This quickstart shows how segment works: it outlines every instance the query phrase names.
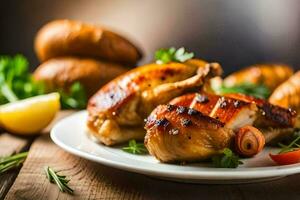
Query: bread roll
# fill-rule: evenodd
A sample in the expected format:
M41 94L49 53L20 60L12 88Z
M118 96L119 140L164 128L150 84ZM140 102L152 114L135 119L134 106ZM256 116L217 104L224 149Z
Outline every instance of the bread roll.
M61 57L59 58L54 58L47 61L42 64L35 70L34 74L34 78L41 81L45 82L48 90L50 91L54 90L58 88L62 88L66 90L75 82L79 82L83 85L88 96L92 95L103 85L112 79L126 71L126 69L119 65L111 63L105 62L101 62L93 59L89 59L70 57Z
M123 37L117 34L107 30L102 27L83 23L78 21L64 20L55 20L45 25L38 33L35 40L35 51L40 61L44 61L59 56L79 56L100 58L105 60L128 65L133 65L142 57L141 53L133 44Z

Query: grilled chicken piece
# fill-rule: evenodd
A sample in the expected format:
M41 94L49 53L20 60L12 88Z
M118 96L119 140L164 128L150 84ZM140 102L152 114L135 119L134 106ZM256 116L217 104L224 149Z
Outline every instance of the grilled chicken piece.
M281 64L261 64L257 65L254 65L241 70L234 73L225 78L223 82L225 86L229 87L241 84L246 82L249 83L257 84L261 84L261 83L265 85L272 91L279 85L288 79L293 74L293 70L290 66Z
M281 106L287 108L291 108L295 109L299 114L300 112L300 71L296 73L286 81L276 88L274 92L272 94L269 99L269 102L275 105Z
M217 102L218 102L219 96L215 95L204 94L196 93L191 93L189 94L183 95L179 97L177 97L170 101L169 104L180 106L182 106L192 108L201 112L202 114L206 115L210 115L211 112L214 108Z
M300 128L299 115L298 118L295 111L291 109L286 109L279 106L273 105L265 100L252 97L246 96L242 94L228 94L230 97L238 99L242 101L248 102L252 102L256 104L260 112L259 112L257 117L253 124L256 127L264 134L266 142L270 144L276 143L282 139L294 133L295 129Z
M296 117L296 113L292 110L273 105L264 100L251 97L241 94L228 94L222 97L217 95L206 93L192 93L178 97L169 102L170 104L192 108L196 109L204 114L224 122L226 127L236 130L246 125L252 125L258 128L265 136L267 144L268 143L280 140L280 139L293 133L295 129L300 127L299 118Z
M221 74L221 67L216 63L209 64L201 60L192 59L183 63L155 64L151 64L136 68L113 80L100 89L89 101L87 110L89 114L87 125L93 135L103 143L107 145L112 145L124 142L130 139L143 139L145 133L142 127L144 118L146 118L157 105L166 103L176 96L182 95L188 91L199 89L207 79Z
M224 123L226 127L231 129L236 130L246 125L253 124L256 118L257 108L255 104L250 102L245 102L235 99L228 97L220 96L212 94L206 93L192 93L178 97L169 102L170 104L180 106L185 106L196 110L202 113L218 120Z
M181 106L177 106L168 104L170 105L160 105L154 110L148 118L145 127L147 131L145 139L145 144L151 155L153 155L159 160L163 162L188 161L194 161L207 159L214 155L221 153L223 149L231 145L234 135L233 130L224 127L224 123L203 114L193 109Z
M260 114L256 120L255 119L254 125L257 127L266 127L285 128L297 128L296 125L296 115L297 115L295 111L291 109L282 108L282 107L274 105L265 100L252 97L241 94L226 94L226 96L246 102L251 102L256 104L260 111Z
M225 123L227 128L232 128L230 129L236 130L247 125L252 125L255 120L257 116L257 108L255 104L247 102L245 102L231 98L225 97L220 97L214 108L211 112L209 116L219 120L224 123Z

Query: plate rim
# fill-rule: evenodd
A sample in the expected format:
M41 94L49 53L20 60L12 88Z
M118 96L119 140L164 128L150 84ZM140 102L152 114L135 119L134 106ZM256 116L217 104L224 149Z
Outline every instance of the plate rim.
M83 110L75 113L61 120L54 125L50 132L50 136L53 142L61 148L68 152L72 154L91 161L115 168L123 170L146 175L162 177L169 178L186 179L201 180L234 180L249 179L269 178L273 177L284 176L300 173L300 163L290 165L276 166L261 167L245 168L232 169L224 168L211 168L216 170L210 171L201 171L202 167L198 172L192 171L176 171L172 170L168 171L164 169L156 170L141 166L136 165L132 165L114 160L110 160L106 158L92 154L68 145L60 140L57 136L59 128L65 123L73 118L78 118L87 114L87 110Z

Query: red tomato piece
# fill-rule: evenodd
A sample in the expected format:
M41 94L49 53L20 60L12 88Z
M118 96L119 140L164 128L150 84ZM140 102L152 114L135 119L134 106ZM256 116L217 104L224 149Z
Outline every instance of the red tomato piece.
M294 151L278 154L272 155L274 154L269 154L269 155L273 161L280 165L284 165L293 164L300 162L300 149Z

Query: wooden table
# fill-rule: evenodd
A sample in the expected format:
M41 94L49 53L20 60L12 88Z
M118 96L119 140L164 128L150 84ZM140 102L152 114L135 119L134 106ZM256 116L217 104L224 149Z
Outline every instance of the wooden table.
M119 170L88 161L72 155L64 151L58 147L50 140L47 129L43 135L37 137L27 138L22 138L6 133L0 134L0 156L9 155L18 152L29 150L29 155L21 169L10 171L0 176L0 199L6 199L10 200L21 199L39 200L40 199L171 199L169 200L178 199L269 199L273 200L278 199L300 199L300 174L270 182L250 184L230 185L214 185L188 184L165 181L156 179L141 175ZM71 178L70 185L75 191L74 195L59 192L57 186L48 182L43 171L44 166L50 166ZM70 114L70 110L59 113L58 119Z

